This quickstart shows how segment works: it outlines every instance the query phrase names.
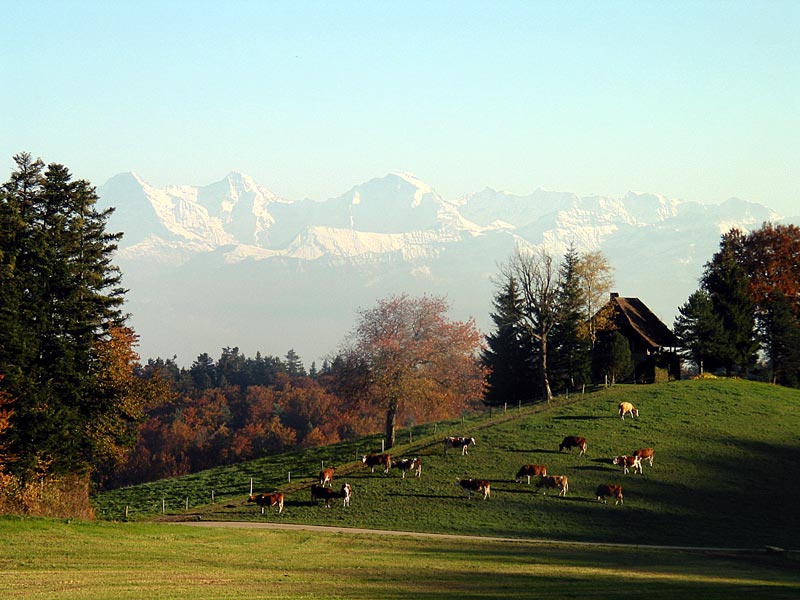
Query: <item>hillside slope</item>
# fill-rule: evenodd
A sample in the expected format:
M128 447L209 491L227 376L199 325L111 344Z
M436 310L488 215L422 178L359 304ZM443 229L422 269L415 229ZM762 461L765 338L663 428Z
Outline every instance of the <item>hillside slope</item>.
M800 512L796 508L800 446L800 391L744 381L704 380L645 386L619 386L582 397L558 400L550 406L509 410L507 414L415 428L412 443L396 447L397 455L422 457L423 476L402 478L398 471L372 473L355 459L363 453L381 450L379 437L301 452L295 452L189 476L105 493L95 499L99 517L118 518L126 505L131 518L159 516L163 498L169 514L183 514L187 497L191 513L205 519L256 520L528 538L706 546L757 547L766 545L796 548L795 533L800 530ZM349 508L311 503L309 489L322 464L337 467L336 489L346 480L354 487L354 499ZM524 463L546 463L549 473L569 476L569 493L563 498L514 481L516 470ZM647 445L655 448L654 466L645 465L643 475L623 474L610 458ZM246 501L252 476L256 492L278 489L287 494L284 512L264 514ZM492 481L491 499L468 498L454 480L458 477L486 478ZM624 489L625 506L598 504L593 493L599 483L621 483ZM442 452L441 437L451 434L475 436L477 443L467 456ZM582 435L588 439L587 456L557 451L564 435ZM633 402L641 411L640 419L620 421L615 408L622 399ZM397 439L408 439L408 432L401 432Z

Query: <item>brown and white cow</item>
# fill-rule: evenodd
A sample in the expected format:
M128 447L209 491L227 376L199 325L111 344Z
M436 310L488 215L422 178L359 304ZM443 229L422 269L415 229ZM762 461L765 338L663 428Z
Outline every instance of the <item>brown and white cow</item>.
M515 479L517 482L521 482L523 477L527 477L527 483L530 484L531 478L533 476L538 476L542 477L547 475L547 470L545 465L533 464L526 464L521 467L517 473Z
M609 497L615 498L615 505L622 503L624 504L622 489L622 485L606 484L602 484L597 486L596 492L597 500L606 503L606 499Z
M312 500L321 499L325 501L326 508L330 508L331 502L335 499L343 498L343 506L349 506L352 493L352 488L349 483L344 483L340 491L333 490L332 488L326 488L316 484L312 485L311 490Z
M559 496L566 496L568 489L568 476L542 476L535 486L538 488L546 487L544 493L546 496L546 489L549 488L555 488L559 489Z
M371 472L375 473L373 469L377 466L384 466L384 473L387 473L391 467L392 463L390 454L371 454L369 455L364 455L362 459L363 463L371 468Z
M570 453L574 447L578 447L580 450L579 455L585 455L587 448L587 443L585 438L580 436L566 436L563 440L559 446L559 452L566 448Z
M623 468L623 473L627 474L632 467L634 473L638 471L641 475L642 471L641 460L638 456L631 456L623 455L614 457L612 461L614 465L621 465Z
M332 487L332 482L335 472L335 468L331 467L321 470L319 476L319 485L324 487L326 483L329 484L329 487Z
M479 493L483 493L483 499L486 500L490 495L491 484L488 480L478 479L463 479L457 478L456 483L466 490L469 498L471 498L471 492Z
M639 412L637 408L633 404L629 402L621 402L618 406L618 413L622 420L624 420L625 414L630 414L632 418L636 418L639 416Z
M460 448L462 451L462 455L468 455L468 447L471 445L476 445L475 437L465 437L449 436L444 438L444 453L447 454L448 448Z
M421 476L421 460L417 457L411 458L400 459L393 462L393 467L398 468L402 473L402 477L405 478L406 471L413 471L416 476Z
M278 506L278 514L282 512L284 504L284 494L280 493L262 493L257 495L251 495L248 500L248 502L253 502L261 507L261 514L264 514L266 507Z
M654 448L642 448L633 452L633 456L638 457L641 461L648 460L651 467L653 466L654 454Z

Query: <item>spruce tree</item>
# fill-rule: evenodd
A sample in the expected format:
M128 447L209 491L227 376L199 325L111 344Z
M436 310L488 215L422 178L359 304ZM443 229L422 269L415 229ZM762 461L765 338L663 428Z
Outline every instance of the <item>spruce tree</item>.
M794 387L800 387L800 323L792 308L792 302L781 292L776 292L765 303L766 309L762 319L762 335L766 352L769 357L772 369L772 383Z
M488 386L484 401L488 405L502 406L506 403L515 404L525 401L529 401L536 396L536 376L535 344L520 323L521 317L519 292L515 280L511 277L498 292L494 300L495 311L491 315L497 331L486 336L486 345L481 354L483 364L489 369Z
M585 333L588 317L585 311L587 305L579 274L580 258L574 246L570 246L561 264L559 275L559 307L560 315L557 325L553 328L551 347L552 356L551 369L555 390L567 390L583 384L588 380L590 373L590 343Z
M104 228L110 212L96 212L96 191L86 181L73 181L67 168L53 163L45 172L41 161L33 161L28 153L15 156L16 170L2 189L2 275L4 282L0 312L0 373L6 374L3 387L17 399L12 426L8 435L14 458L13 470L24 477L42 469L55 474L90 470L93 458L90 428L102 427L102 418L119 407L99 393L93 373L98 373L94 345L107 336L109 327L125 321L121 311L124 291L119 285L119 273L110 260L120 234L109 234Z
M701 372L712 372L726 365L725 357L726 355L727 337L721 317L715 312L712 300L708 292L702 289L693 293L684 305L679 308L679 314L674 323L674 332L681 342L683 350L683 356L693 361Z
M709 292L716 313L721 318L726 336L725 344L720 357L724 363L728 376L737 371L746 375L748 367L754 363L759 345L755 333L755 315L756 307L750 295L750 277L743 267L740 258L744 242L741 232L733 230L723 236L720 249L706 266L701 285Z

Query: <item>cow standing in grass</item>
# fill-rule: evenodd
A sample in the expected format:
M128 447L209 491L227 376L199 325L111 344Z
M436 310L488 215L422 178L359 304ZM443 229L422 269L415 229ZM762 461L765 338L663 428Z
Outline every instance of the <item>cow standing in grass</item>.
M580 436L566 436L563 440L559 446L559 453L566 448L570 453L572 450L572 448L576 447L580 449L579 455L585 455L587 448L587 442L585 438Z
M547 469L545 465L531 464L526 464L521 467L517 473L515 480L518 482L522 482L522 477L527 477L527 483L530 484L531 478L533 476L537 476L541 477L547 475Z
M330 467L322 470L319 475L319 485L324 487L327 482L329 487L332 487L332 482L335 472L335 468Z
M624 504L622 490L622 486L610 484L602 484L597 487L596 492L597 500L602 501L605 505L607 497L611 497L615 498L615 506L620 503Z
M413 471L417 477L421 476L421 460L417 457L415 458L410 458L400 459L393 462L393 466L401 471L403 479L407 471Z
M257 495L251 495L248 500L248 502L252 502L261 507L261 514L264 514L266 507L278 506L278 515L282 512L284 504L284 494L280 493L270 493L268 494L262 493Z
M559 489L559 496L565 496L569 488L568 483L568 476L543 476L536 485L537 488L545 488L544 494L546 495L546 489L550 488Z
M654 448L640 448L633 452L633 456L638 457L641 461L648 460L651 467L653 466L654 454Z
M376 466L384 466L384 473L388 473L392 464L391 455L387 454L371 454L369 455L364 455L362 459L363 464L370 467L373 473Z
M462 487L467 493L469 498L471 498L471 493L483 493L483 499L486 500L490 495L491 484L488 480L478 479L465 479L457 478L456 483Z
M446 456L448 448L460 448L462 452L462 455L468 455L468 447L471 445L476 445L475 437L461 437L449 436L444 438L444 453Z
M638 418L639 414L638 410L632 403L628 402L621 402L618 406L618 413L623 421L626 414L630 414L631 418Z

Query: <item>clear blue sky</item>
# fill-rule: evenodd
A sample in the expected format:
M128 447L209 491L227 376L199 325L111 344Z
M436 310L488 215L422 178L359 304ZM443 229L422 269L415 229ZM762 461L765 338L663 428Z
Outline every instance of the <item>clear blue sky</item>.
M48 161L65 163L75 174L99 185L118 172L135 171L151 184L209 184L233 170L244 171L275 192L290 199L326 199L391 171L410 170L450 200L487 186L526 195L538 187L587 194L621 195L633 189L682 199L716 203L732 196L765 203L786 214L800 214L800 1L681 2L367 2L37 1L0 0L0 181L10 174L13 154L25 150Z

